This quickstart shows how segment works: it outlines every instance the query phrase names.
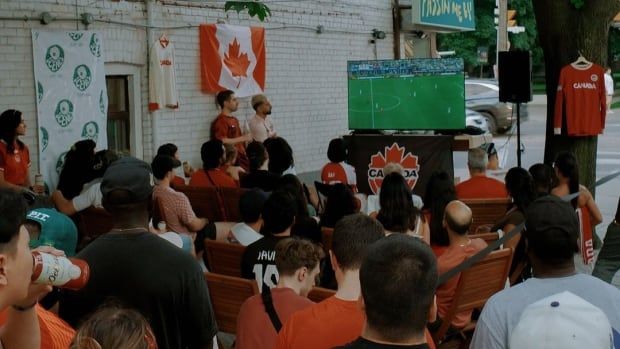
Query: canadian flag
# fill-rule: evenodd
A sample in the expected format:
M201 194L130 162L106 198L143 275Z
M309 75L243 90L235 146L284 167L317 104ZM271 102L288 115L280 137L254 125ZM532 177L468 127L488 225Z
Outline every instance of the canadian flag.
M201 72L202 78L202 91L210 93L216 93L226 89L234 91L238 97L245 97L262 93L264 89L266 64L265 51L265 29L260 27L248 27L220 24L200 25Z

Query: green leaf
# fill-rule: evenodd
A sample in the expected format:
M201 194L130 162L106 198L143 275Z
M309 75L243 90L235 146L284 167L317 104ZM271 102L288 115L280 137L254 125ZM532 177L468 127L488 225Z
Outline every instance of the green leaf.
M232 10L236 11L238 13L247 10L250 17L258 17L259 21L264 21L267 17L271 16L271 12L269 8L264 4L260 2L255 0L256 1L227 1L225 4L225 12Z
M576 9L578 9L582 8L585 4L585 0L570 0L573 5Z

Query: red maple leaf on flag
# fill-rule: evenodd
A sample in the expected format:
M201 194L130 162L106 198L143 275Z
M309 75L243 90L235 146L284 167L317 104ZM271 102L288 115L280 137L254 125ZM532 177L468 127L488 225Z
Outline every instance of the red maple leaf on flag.
M237 86L238 88L241 82L241 78L247 77L247 70L250 64L247 53L240 53L240 45L236 38L229 45L228 53L225 53L224 62L231 72L233 77L239 77L239 82Z
M383 153L379 152L371 156L371 160L369 166L369 174L368 179L371 190L376 194L381 186L383 178L383 174L381 171L381 175L370 175L378 173L377 169L382 171L383 167L389 163L396 163L401 165L405 170L407 183L412 190L417 181L419 168L418 157L409 152L405 153L405 147L400 147L397 143L393 143L390 147L386 147Z

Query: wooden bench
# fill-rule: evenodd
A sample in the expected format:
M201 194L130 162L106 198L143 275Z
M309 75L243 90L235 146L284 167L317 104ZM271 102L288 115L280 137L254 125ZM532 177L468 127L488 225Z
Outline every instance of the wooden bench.
M499 198L497 199L466 199L460 200L464 203L472 210L473 221L470 227L470 233L475 233L478 227L484 225L494 225L507 212L510 202L508 198Z
M241 277L241 260L246 247L242 245L210 240L205 240L205 251L210 270L215 273L231 276Z
M453 298L452 303L443 318L441 326L433 335L436 344L440 344L447 332L455 315L463 312L470 311L474 309L481 309L489 298L496 293L504 289L509 271L513 253L513 249L503 249L498 251L493 251L482 260L465 270L458 276L459 280ZM472 332L475 328L475 323L471 323L460 331Z
M218 328L222 332L234 334L236 333L237 318L243 303L249 298L255 295L259 294L258 287L255 280L250 280L207 272L204 277L207 283L212 306Z
M208 187L176 186L176 190L183 193L187 196L194 211L197 216L206 218L213 222L221 222L225 221L232 222L239 222L242 220L239 208L239 203L241 196L245 193L246 189L240 188Z
M176 188L178 191L183 193L187 196L194 211L197 216L205 218L212 222L220 221L224 221L225 215L223 205L221 204L217 188L213 187L200 187L185 186Z

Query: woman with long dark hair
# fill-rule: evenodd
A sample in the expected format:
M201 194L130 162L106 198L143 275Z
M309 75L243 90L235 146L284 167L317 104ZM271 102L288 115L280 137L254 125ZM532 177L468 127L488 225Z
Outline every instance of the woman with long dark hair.
M514 167L509 170L505 177L505 184L507 192L512 200L512 204L506 213L490 230L495 231L501 230L505 232L510 232L513 228L522 223L525 219L525 211L530 203L536 199L536 193L533 180L528 171L522 168ZM503 245L507 247L515 248L521 236L517 236Z
M31 181L29 175L30 157L28 147L17 137L25 135L26 129L26 125L23 118L22 112L14 109L7 109L0 116L0 187L9 188L20 191L31 187ZM40 187L33 187L34 191L38 193L43 193L44 188Z
M437 256L441 255L449 245L449 239L447 230L443 226L444 211L447 204L453 200L457 200L454 182L451 176L445 171L439 171L432 174L427 184L424 199L424 205L423 212L427 221L429 222L431 247Z
M268 166L268 170L279 175L295 174L293 150L289 144L284 138L279 137L267 138L263 143L268 153L269 161Z
M267 170L269 162L268 154L262 142L253 141L247 145L246 152L249 162L249 172L240 178L240 184L242 188L259 188L266 192L271 192L276 189L280 176Z
M79 195L82 190L84 185L95 178L93 171L96 143L88 139L86 140L81 140L75 143L66 154L64 163L60 173L57 188L62 193L65 198L70 200Z
M538 163L531 166L528 171L532 176L538 197L549 195L552 188L555 187L556 180L554 170L549 164Z
M575 209L582 207L587 207L591 216L593 225L596 225L602 222L602 216L599 209L594 200L589 190L584 186L580 185L579 178L579 171L576 156L570 152L560 152L556 157L554 164L554 168L557 179L557 185L552 189L551 193L561 197L579 192L579 195L571 200L571 203Z
M292 195L295 201L296 209L295 222L291 230L291 235L303 237L317 243L321 243L321 235L320 228L316 220L311 217L316 215L315 211L311 212L308 210L313 207L308 204L304 192L303 185L295 175L287 174L280 178L278 189L285 191Z
M382 223L387 235L394 233L403 233L423 239L425 242L430 243L429 228L420 210L413 205L412 195L404 177L398 173L391 173L383 178L379 198L381 208L376 217L378 221Z
M353 192L348 185L341 183L332 184L326 201L325 209L320 217L320 226L322 227L333 228L342 217L358 212L360 205Z
M490 229L495 232L500 230L507 233L525 221L525 211L529 206L537 197L534 182L528 171L522 168L514 167L509 170L505 177L505 183L506 189L512 201L511 205L504 216ZM521 238L521 234L518 234L510 240L504 243L504 248L514 248L514 252L512 264L510 270L511 281L517 282L530 276L526 268L527 260L524 241Z
M551 194L562 197L572 194L578 193L578 196L572 199L571 203L576 210L579 218L581 227L580 248L582 258L576 260L576 266L579 271L590 272L594 261L593 237L594 227L602 222L602 215L590 191L584 186L580 185L579 178L579 171L576 156L570 152L560 152L556 157L554 168L557 178L557 185L552 189Z

